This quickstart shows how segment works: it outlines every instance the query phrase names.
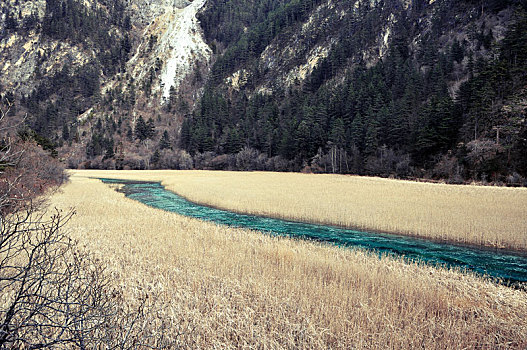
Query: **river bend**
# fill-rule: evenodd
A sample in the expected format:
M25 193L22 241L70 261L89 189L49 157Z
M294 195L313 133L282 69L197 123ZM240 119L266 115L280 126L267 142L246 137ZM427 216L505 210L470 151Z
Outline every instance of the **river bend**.
M132 181L111 179L99 179L108 184L119 184L124 185L119 189L128 197L152 207L219 224L265 232L274 235L286 236L332 243L339 246L358 247L375 251L381 254L387 254L397 256L416 261L424 261L431 264L470 270L480 274L502 279L504 283L527 283L527 257L495 251L434 242L422 239L397 235L367 232L331 226L304 223L237 213L196 204L164 188L160 183Z

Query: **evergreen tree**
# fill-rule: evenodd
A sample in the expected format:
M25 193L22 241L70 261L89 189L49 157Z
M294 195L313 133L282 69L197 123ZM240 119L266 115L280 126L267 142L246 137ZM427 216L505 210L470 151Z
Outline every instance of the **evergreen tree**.
M109 159L114 157L115 156L114 149L114 143L113 139L107 139L109 140L105 140L106 145L103 160Z
M159 162L161 157L158 149L156 149L154 153L152 155L150 159L150 162L155 166L157 166Z
M139 116L139 117L136 122L134 132L135 139L140 139L138 140L142 141L146 140L149 136L149 129L145 121L142 116Z
M456 39L455 39L451 47L451 54L453 61L459 63L463 60L464 56L464 52L462 47L458 40Z
M8 11L6 15L5 22L5 28L7 32L16 32L18 28L18 24L17 21L10 11Z
M159 143L159 149L163 150L164 149L171 149L171 144L169 135L167 130L166 129L163 133Z
M68 141L70 137L70 131L68 126L65 122L63 125L62 134L62 138L64 141Z
M343 120L341 118L337 118L332 124L331 132L330 137L330 141L335 145L340 148L344 147L345 143L345 129Z
M151 118L149 118L145 126L145 134L146 138L150 139L154 137L156 132L155 131L155 124L153 119Z
M133 141L134 137L134 134L132 129L129 125L127 131L127 138L129 141Z

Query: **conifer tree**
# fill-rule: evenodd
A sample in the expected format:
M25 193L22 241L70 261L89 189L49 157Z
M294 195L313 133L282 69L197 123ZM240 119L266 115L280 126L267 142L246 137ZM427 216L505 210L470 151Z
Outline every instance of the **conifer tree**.
M169 149L171 148L171 144L169 135L167 130L166 129L163 133L159 143L159 149L163 150L164 149Z

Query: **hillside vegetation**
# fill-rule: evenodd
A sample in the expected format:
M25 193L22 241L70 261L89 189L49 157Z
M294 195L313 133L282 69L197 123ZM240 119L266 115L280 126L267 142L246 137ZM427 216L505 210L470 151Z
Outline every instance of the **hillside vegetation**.
M123 70L132 49L132 38L130 16L125 13L125 4L120 0L113 0L86 2L74 0L48 0L44 1L8 0L0 3L0 76L2 80L0 87L1 102L9 101L13 106L11 113L11 119L24 119L24 125L20 127L20 131L57 155L56 149L68 144L81 141L82 135L78 118L83 113L101 101L103 91L102 86L108 79Z
M299 1L270 2L267 15L262 17L260 6L243 1L234 0L211 5L201 15L207 37L214 47L224 48L212 68L200 106L183 124L180 144L191 153L240 154L236 157L217 158L204 165L218 169L241 168L276 170L268 160L277 157L290 161L277 168L315 171L407 177L412 176L442 178L453 182L474 179L519 183L527 173L525 160L527 127L525 119L526 33L525 9L513 1L415 1L410 5L395 1L353 2ZM249 30L228 35L235 26L247 26ZM248 21L244 15L252 9L257 14Z

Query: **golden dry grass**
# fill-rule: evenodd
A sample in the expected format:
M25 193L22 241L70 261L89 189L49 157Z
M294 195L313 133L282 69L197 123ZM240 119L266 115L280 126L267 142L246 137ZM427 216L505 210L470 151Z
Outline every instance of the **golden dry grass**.
M466 348L525 348L527 344L527 298L525 292L510 289L469 275L407 263L388 257L380 259L367 253L306 242L272 237L248 231L223 227L151 208L129 199L96 180L75 175L61 193L53 196L50 205L61 208L76 206L77 214L69 224L71 234L106 263L115 283L125 291L123 299L133 308L146 293L161 306L151 327L155 327L162 321L172 326L175 332L184 332L178 338L182 347L210 349L258 348L265 349L294 348L318 349L337 348L455 349Z
M287 173L187 171L107 171L103 173L95 171L75 171L80 176L103 176L127 179L139 179L160 181L169 189L195 202L241 212L309 222L332 224L361 229L406 234L447 241L527 251L527 188L514 188L446 185L353 176Z

